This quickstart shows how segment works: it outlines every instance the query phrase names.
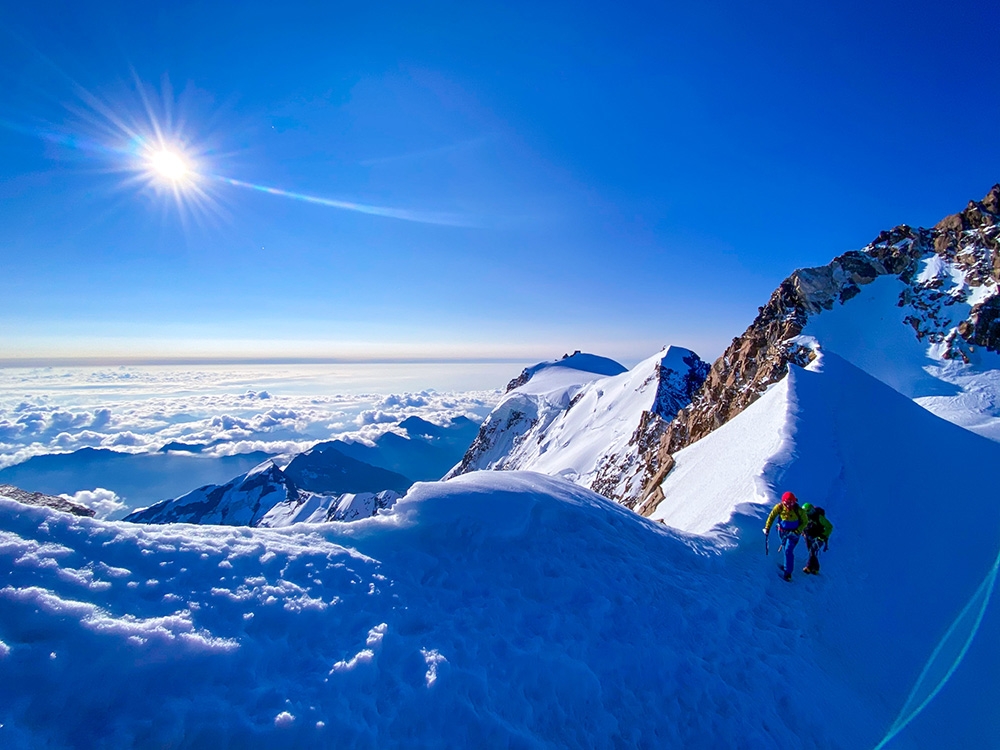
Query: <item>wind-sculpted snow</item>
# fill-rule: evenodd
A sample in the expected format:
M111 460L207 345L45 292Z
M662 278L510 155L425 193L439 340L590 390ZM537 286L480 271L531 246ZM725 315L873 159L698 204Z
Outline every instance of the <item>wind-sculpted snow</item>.
M996 587L1000 516L992 474L967 468L1000 466L1000 445L943 421L832 353L820 351L809 369L798 369L728 424L679 454L660 508L672 524L708 532L694 537L646 519L561 478L523 472L476 472L442 483L419 483L385 515L343 523L264 529L103 522L0 500L0 745L13 748L138 746L253 747L732 747L901 748L990 747L1000 732L994 677L1000 670ZM784 488L826 509L836 528L820 574L782 582L762 547L762 515Z
M536 474L485 472L447 482L417 485L390 515L348 524L268 530L177 525L153 527L81 519L0 500L0 643L0 740L5 746L392 747L698 747L857 747L876 735L886 710L880 701L860 700L852 678L826 668L812 610L825 608L823 588L795 593L772 575L761 575L758 555L731 546L733 539L681 537L573 484ZM847 714L852 719L832 738L827 728Z
M664 498L651 517L690 531L704 531L729 514L747 510L746 502L771 504L782 490L794 490L800 500L824 507L835 526L820 580L794 573L816 596L801 601L812 611L809 636L821 644L827 657L845 661L829 668L854 674L864 695L885 705L897 722L914 723L893 741L892 747L988 747L1000 731L995 677L1000 666L1000 611L992 594L1000 548L1000 511L992 467L1000 465L1000 445L944 421L831 352L818 349L818 358L806 369L791 367L789 374L740 415L676 455L677 466L662 485ZM802 544L797 557L804 564Z

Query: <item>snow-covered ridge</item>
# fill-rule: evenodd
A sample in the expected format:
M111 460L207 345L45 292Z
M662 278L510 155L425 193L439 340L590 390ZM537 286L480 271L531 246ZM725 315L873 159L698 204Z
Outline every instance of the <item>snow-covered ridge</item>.
M705 377L708 366L691 351L677 347L670 347L627 371L605 365L581 370L561 363L574 360L591 363L598 358L578 353L565 360L540 364L527 370L488 417L463 460L448 476L452 477L475 470L531 470L564 477L627 505L633 504L648 477L643 476L643 453L656 446L655 438L683 405L687 405ZM618 369L616 375L601 374Z
M597 375L610 376L620 374L626 370L620 363L605 357L582 352L578 350L571 355L565 353L561 359L546 361L524 369L520 375L509 382L505 390L508 393L516 388L521 388L539 372L548 371L549 375L559 371L552 368L564 368ZM576 377L570 374L570 378Z
M369 746L789 747L872 748L897 730L899 748L990 747L1000 728L994 679L1000 658L994 586L1000 513L991 473L912 469L914 447L943 448L974 467L1000 464L1000 445L945 422L814 342L797 342L817 355L719 430L679 453L659 510L670 524L707 535L692 536L652 522L562 478L524 472L475 472L444 482L418 484L387 513L352 523L266 529L108 523L0 501L0 739L5 747L210 744L246 747ZM836 527L820 576L780 581L761 544L762 512L786 488L827 509Z
M266 513L279 503L298 500L299 491L294 484L274 462L270 459L223 485L210 485L196 489L176 499L166 500L144 509L137 510L127 516L126 521L144 523L188 523L257 526Z
M335 521L351 521L372 516L391 507L401 494L391 490L356 493L317 493L299 489L289 475L269 459L248 472L223 485L211 485L197 489L181 497L135 511L124 519L129 522L159 524L177 523L212 524L234 526L277 527L303 522L320 523Z
M825 266L797 270L781 284L745 332L713 363L707 379L690 406L682 410L661 437L659 449L650 453L649 475L654 477L637 509L648 514L661 499L656 489L673 466L672 455L722 426L759 398L770 386L785 377L790 364L806 365L812 353L792 343L799 334L807 334L912 397L933 396L956 389L939 383L937 391L927 388L926 370L950 361L991 369L998 365L992 354L1000 349L1000 297L997 293L1000 270L1000 185L996 185L981 202L971 201L964 211L946 218L932 229L916 229L903 225L882 233L863 250L845 253ZM878 354L888 345L891 352L908 351L900 362ZM950 383L961 374L949 368ZM921 383L924 393L913 389Z

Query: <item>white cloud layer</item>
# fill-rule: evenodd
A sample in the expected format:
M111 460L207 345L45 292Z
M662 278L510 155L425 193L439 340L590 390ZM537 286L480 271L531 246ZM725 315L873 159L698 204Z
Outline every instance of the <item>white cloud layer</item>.
M101 488L97 488L93 490L84 490L71 494L63 494L62 497L95 510L96 519L107 519L113 514L126 508L126 504L122 501L114 491Z
M340 379L327 374L319 378L315 365L236 368L194 368L136 367L93 370L82 368L0 369L0 469L38 455L70 452L88 447L135 453L155 452L171 444L196 445L206 454L219 456L262 451L275 454L304 451L317 442L338 437L369 442L411 415L442 425L461 415L480 422L499 399L501 388L519 367L507 365L508 373L496 376L496 387L488 390L439 392L428 388L407 390L391 387L414 382L408 365L395 364L378 366L364 365L360 374L352 370ZM366 383L362 376L368 371L382 373ZM434 374L424 366L426 382L435 382ZM439 368L462 368L463 364L447 364Z

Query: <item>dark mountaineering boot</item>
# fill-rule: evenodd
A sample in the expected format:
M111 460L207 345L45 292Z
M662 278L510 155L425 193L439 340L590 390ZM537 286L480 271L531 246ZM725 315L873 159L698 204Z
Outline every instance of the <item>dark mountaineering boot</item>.
M778 565L778 574L784 581L789 582L791 581L791 573L785 571L784 565Z

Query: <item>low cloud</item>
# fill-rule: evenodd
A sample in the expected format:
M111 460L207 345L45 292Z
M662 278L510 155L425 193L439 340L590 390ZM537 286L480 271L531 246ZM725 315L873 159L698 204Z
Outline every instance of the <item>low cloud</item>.
M382 400L381 405L383 408L406 407L419 407L426 406L430 403L428 397L431 395L427 392L423 392L419 394L393 394L386 397Z
M360 426L372 424L393 423L400 421L398 416L379 410L365 410L358 414L354 422Z
M209 455L230 455L261 451L275 454L302 451L319 442L339 438L370 441L414 415L439 425L461 415L480 422L499 399L500 391L449 392L337 393L321 394L304 392L302 371L244 368L195 370L134 367L90 372L67 368L48 368L28 372L0 371L0 468L19 463L36 455L71 452L88 446L126 452L153 452L172 442L204 445ZM286 382L289 394L281 392Z
M95 517L102 520L126 508L126 504L122 501L114 491L96 487L94 490L85 490L79 491L74 494L61 494L62 497L95 510Z
M101 444L107 447L136 447L149 445L150 441L148 437L139 435L129 431L126 431L104 440Z

